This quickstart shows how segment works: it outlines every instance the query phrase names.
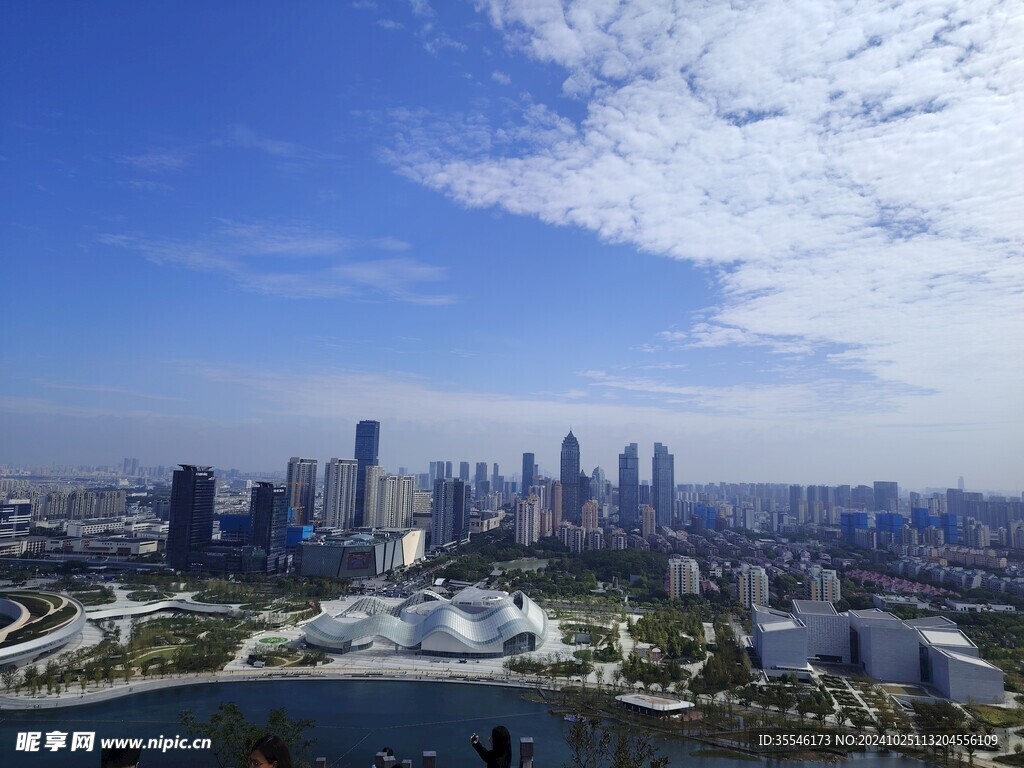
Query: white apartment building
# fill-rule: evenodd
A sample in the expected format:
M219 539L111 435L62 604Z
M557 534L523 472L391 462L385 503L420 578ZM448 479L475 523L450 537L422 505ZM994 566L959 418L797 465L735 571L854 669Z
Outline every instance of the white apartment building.
M700 572L698 562L691 558L674 556L669 559L666 583L666 589L670 599L680 597L686 594L700 594Z
M769 605L769 585L767 573L762 566L750 566L740 574L739 587L739 600L742 605L749 608L754 605Z

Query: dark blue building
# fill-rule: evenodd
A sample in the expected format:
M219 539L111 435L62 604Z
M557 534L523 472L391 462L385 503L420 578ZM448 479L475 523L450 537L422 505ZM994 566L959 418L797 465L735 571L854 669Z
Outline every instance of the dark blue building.
M360 527L364 524L366 467L371 466L376 466L378 462L380 424L378 421L364 420L357 424L355 439L354 456L358 464L356 482L354 522L354 527Z

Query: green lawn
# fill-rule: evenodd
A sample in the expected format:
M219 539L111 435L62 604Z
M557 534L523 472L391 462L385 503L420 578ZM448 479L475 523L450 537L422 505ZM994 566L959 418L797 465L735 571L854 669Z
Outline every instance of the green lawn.
M996 727L1008 727L1024 725L1024 708L1020 707L1009 709L985 705L967 705L966 709L983 722Z

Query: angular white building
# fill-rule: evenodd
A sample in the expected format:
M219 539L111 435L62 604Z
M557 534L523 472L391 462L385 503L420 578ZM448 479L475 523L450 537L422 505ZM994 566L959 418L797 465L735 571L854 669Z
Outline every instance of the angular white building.
M763 670L770 676L805 673L810 671L808 660L808 631L806 625L791 614L754 603L752 607L752 620L754 632L754 646Z

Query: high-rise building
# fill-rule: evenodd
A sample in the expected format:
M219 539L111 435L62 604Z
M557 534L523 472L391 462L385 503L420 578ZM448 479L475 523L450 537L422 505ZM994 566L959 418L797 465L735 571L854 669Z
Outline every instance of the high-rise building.
M386 527L401 528L413 528L415 505L415 478L410 475L400 475L397 479L397 487L394 499L394 507L389 512L386 522Z
M689 594L700 594L700 572L698 562L692 558L677 556L673 556L669 559L666 583L666 590L670 599L676 598Z
M808 570L807 593L810 600L816 601L838 602L841 598L841 583L836 571L822 568L818 566L813 566Z
M673 521L675 484L674 479L674 456L668 452L667 446L660 443L655 443L652 461L652 505L655 509L659 526L671 526Z
M322 521L325 526L333 528L349 528L353 526L355 515L355 495L358 472L358 462L353 459L332 458L325 466L323 505Z
M468 516L466 502L466 486L461 480L441 479L435 482L434 487L432 509L432 547L439 547L461 541L468 535Z
M599 510L599 506L597 502L593 500L587 500L583 505L581 511L581 526L589 530L596 530L600 527L598 522Z
M529 546L539 540L541 530L539 501L536 496L531 495L516 502L515 519L515 543Z
M361 522L355 527L381 527L383 524L379 517L381 506L380 494L381 490L381 479L385 477L384 468L378 465L368 465L365 472L364 505L363 510L356 510L356 518Z
M804 490L802 486L798 485L789 485L789 506L790 514L794 521L799 525L804 524L807 520L807 507L804 498Z
M481 498L484 493L482 486L486 483L488 483L488 474L486 462L477 462L475 469L474 489L477 498Z
M604 504L606 500L606 481L605 474L602 468L599 466L594 468L591 477L591 491L590 498L596 499L599 504Z
M17 539L24 537L28 537L31 524L32 504L31 499L13 499L0 503L0 544L4 543L8 544Z
M638 446L635 442L625 446L624 452L619 455L619 520L621 525L628 530L637 527L641 524L639 500L639 467Z
M251 489L250 508L251 533L250 544L260 547L267 553L266 567L267 573L280 573L287 569L286 541L288 524L288 510L290 505L289 490L286 486L276 486L270 482L259 482Z
M289 493L289 501L292 519L295 525L305 525L313 522L317 467L317 460L293 457L288 462L286 483Z
M579 498L580 450L579 443L571 430L562 442L560 458L560 480L562 487L562 508L563 518L578 523L582 503Z
M523 453L522 458L522 467L520 495L525 497L529 495L530 489L534 484L535 457L535 453Z
M553 481L551 491L551 499L552 521L553 530L556 535L563 522L563 497L562 486L559 481Z
M464 482L468 482L470 478L470 466L469 462L465 461L461 461L459 467L459 479Z
M769 585L767 573L762 566L751 566L740 574L739 587L739 600L742 605L749 608L753 604L767 606L769 603Z
M201 561L201 549L210 543L212 537L215 496L215 477L211 467L183 464L173 474L170 502L170 516L166 551L167 563L174 570L189 571L193 561Z
M376 493L372 495L368 486L367 491L367 503L371 502L371 494L374 504L372 510L368 507L365 514L364 527L387 528L407 528L412 526L414 510L414 478L410 476L400 476L385 474L380 467L368 468L368 481L376 477Z
M444 473L445 478L453 478L454 474L453 463L450 461L446 461L444 467L445 465L445 475Z
M355 498L355 518L353 523L356 528L364 525L363 517L366 506L365 502L366 484L366 471L368 467L377 465L378 461L380 425L379 421L363 420L357 424L355 436L354 457L358 465Z
M880 511L897 512L899 507L898 483L889 481L876 481L873 483L874 509Z
M656 512L652 506L648 505L643 505L641 512L642 519L641 524L641 531L642 535L645 539L654 534L658 530Z
M498 492L502 491L502 482L500 476L499 465L496 461L492 466L491 485L491 490L494 492Z

